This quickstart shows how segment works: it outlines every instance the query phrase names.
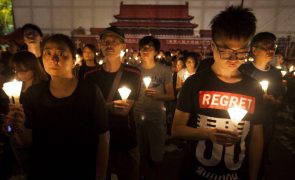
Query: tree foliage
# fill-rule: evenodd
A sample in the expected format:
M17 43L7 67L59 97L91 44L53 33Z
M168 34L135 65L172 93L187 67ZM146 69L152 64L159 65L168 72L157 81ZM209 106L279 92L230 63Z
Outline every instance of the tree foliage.
M12 10L12 0L0 0L0 35L5 35L13 31L14 29L13 17Z

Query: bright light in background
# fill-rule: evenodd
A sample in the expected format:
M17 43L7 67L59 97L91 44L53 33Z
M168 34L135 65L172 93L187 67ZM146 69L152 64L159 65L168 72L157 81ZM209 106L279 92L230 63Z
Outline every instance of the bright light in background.
M104 63L103 59L99 60L98 64L101 65Z
M276 66L277 69L282 69L282 67L280 66Z
M125 54L126 53L122 50L121 49L120 56L122 58L123 58Z

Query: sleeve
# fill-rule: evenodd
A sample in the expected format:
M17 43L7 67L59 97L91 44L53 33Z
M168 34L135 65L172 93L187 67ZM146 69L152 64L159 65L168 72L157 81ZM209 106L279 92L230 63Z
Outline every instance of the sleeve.
M177 106L176 108L181 111L186 112L192 112L192 102L193 98L192 93L194 88L192 88L193 81L194 79L190 77L184 82L184 84L180 92L179 97L177 100Z
M164 79L165 84L172 83L172 73L168 67L165 67L164 76L163 75Z
M96 128L96 132L99 134L101 134L109 130L108 115L105 102L103 96L99 87L93 84L94 88L94 102L92 112L93 110L93 118L95 121Z

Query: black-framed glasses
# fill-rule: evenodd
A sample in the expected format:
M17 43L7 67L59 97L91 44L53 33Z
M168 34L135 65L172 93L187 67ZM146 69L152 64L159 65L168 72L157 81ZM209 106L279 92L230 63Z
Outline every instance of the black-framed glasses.
M217 50L219 54L221 59L226 60L244 60L248 58L250 54L250 45L247 46L247 47L236 50L233 50L228 48L225 50L221 50L221 48L217 46L217 45L215 42L213 43ZM240 52L241 51L243 52Z

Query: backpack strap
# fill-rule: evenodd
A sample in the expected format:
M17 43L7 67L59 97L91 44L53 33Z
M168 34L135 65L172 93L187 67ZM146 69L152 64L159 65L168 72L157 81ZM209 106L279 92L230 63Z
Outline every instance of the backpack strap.
M113 100L116 90L117 91L119 83L121 79L123 72L123 65L122 63L117 73L116 74L116 75L111 88L106 102L109 102Z

